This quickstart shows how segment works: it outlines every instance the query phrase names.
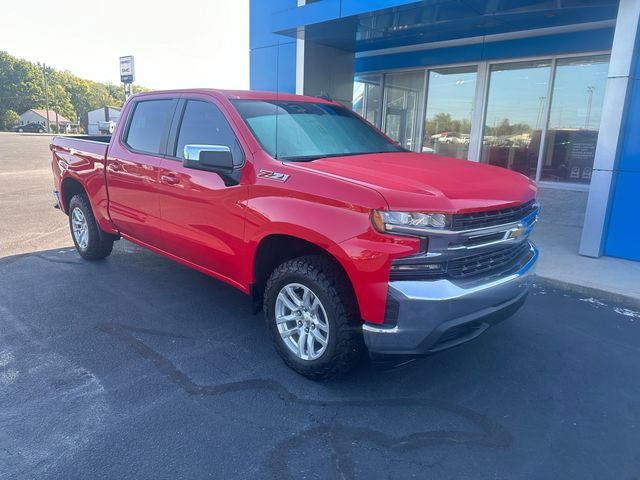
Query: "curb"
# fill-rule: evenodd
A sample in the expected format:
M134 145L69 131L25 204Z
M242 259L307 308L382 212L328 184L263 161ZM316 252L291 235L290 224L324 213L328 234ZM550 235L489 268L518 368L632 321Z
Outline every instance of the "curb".
M640 308L640 298L600 289L583 285L568 282L549 277L537 275L535 281L541 283L547 284L551 287L571 291L571 292L596 298L609 301L609 302L625 304L636 308Z

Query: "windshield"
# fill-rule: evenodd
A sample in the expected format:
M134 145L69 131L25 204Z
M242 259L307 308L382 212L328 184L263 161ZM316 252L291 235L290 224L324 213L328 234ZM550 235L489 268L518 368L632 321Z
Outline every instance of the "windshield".
M277 159L289 161L309 161L325 157L403 151L405 150L392 142L346 108L330 104L302 102L256 100L234 100L232 102L266 152Z

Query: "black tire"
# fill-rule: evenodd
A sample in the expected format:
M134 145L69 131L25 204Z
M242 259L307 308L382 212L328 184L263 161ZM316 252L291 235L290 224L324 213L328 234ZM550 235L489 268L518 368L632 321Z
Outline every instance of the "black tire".
M38 132L40 133L44 133L44 129L39 129Z
M17 132L22 133L24 132L24 129L20 128L17 130Z
M293 259L283 263L274 270L267 282L264 295L264 305L265 319L277 351L287 365L298 373L312 380L325 380L346 373L356 365L365 349L362 335L361 322L353 292L342 270L329 259L319 256L307 256ZM318 297L328 317L329 333L326 349L319 358L312 360L304 360L295 355L287 346L279 333L276 321L276 300L283 287L292 283L300 284L312 290L313 294Z
M77 251L85 260L100 260L110 255L113 247L114 237L102 231L99 227L96 221L87 197L84 193L73 196L69 204L69 224L72 238ZM86 220L88 239L86 247L82 247L74 235L73 222L74 209L79 209Z

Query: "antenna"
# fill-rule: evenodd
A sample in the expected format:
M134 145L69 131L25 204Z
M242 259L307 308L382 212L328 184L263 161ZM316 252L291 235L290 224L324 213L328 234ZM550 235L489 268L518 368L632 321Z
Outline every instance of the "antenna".
M317 98L320 98L328 101L333 102L333 100L329 94L324 90L321 90L321 91Z

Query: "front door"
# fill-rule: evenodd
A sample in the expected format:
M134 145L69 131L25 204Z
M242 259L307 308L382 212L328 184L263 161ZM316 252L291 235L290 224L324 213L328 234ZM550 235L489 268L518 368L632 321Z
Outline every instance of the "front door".
M162 160L159 171L160 213L163 223L163 250L229 280L241 283L240 273L236 267L244 245L244 215L243 202L247 197L247 185L226 182L218 173L183 167L185 145L225 146L231 148L236 168L241 168L245 160L243 149L220 108L209 100L189 99L181 102L176 116L179 120L172 145L168 147L169 157Z
M108 153L106 173L109 197L109 210L112 221L122 233L150 245L156 246L160 231L158 188L160 162L166 146L167 135L178 100L165 98L138 101L131 106L125 133L121 139L114 139Z

